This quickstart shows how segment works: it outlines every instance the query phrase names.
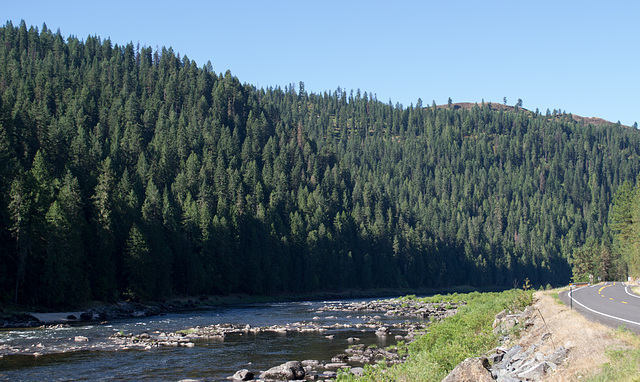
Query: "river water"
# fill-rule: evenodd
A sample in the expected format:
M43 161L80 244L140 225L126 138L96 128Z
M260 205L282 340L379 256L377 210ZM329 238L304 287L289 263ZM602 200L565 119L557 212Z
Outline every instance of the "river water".
M325 332L293 333L262 332L258 333L235 333L227 335L224 339L197 342L194 347L162 347L149 350L81 351L36 356L30 355L6 355L0 359L0 381L176 381L189 378L213 381L224 381L238 370L247 369L256 373L288 361L312 359L329 362L332 357L341 353L350 345L346 338L355 337L360 339L359 343L384 347L397 343L393 336L376 336L373 330L364 331L357 329L331 329ZM0 331L0 345L32 349L31 353L40 349L63 349L73 345L75 336L89 337L91 343L109 342L109 336L117 332L136 334L155 331L172 332L193 327L228 323L261 327L299 322L311 322L323 325L364 323L374 319L388 325L398 322L406 322L407 318L389 317L371 312L362 313L344 312L317 312L321 306L362 300L268 303L237 305L185 312L174 313L148 318L115 321L107 324L64 327L51 329L8 330Z

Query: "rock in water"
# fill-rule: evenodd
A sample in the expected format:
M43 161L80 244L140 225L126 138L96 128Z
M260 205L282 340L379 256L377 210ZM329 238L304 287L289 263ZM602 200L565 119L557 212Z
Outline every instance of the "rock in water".
M254 377L254 373L246 369L243 369L238 371L234 374L232 378L233 380L237 380L246 381L253 380Z
M274 367L260 374L260 379L269 380L297 380L304 379L306 374L306 373L300 361L289 361L284 364Z
M386 336L391 334L391 332L389 328L387 327L381 327L377 329L375 334L378 336Z
M441 382L493 382L494 380L489 369L488 371L489 364L487 358L481 357L483 358L468 358L461 363L448 375Z

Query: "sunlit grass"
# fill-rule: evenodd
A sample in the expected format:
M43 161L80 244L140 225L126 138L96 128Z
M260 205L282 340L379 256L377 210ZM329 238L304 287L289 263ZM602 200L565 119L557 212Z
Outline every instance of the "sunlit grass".
M635 382L640 381L640 337L630 332L626 328L622 327L615 332L616 337L620 338L620 345L607 349L606 353L610 361L604 364L598 372L585 379L585 381L592 382L619 381L631 381Z

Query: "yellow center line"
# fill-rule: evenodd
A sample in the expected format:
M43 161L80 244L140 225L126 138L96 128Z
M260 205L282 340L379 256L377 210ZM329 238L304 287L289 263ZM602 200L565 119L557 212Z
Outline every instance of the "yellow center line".
M613 300L613 298L608 298L611 300Z
M628 304L628 302L624 301L620 301L624 304Z
M598 295L599 293L602 297L606 297L602 294L603 289L607 288L608 287L612 286L611 284L607 285L606 284L600 288L598 292Z

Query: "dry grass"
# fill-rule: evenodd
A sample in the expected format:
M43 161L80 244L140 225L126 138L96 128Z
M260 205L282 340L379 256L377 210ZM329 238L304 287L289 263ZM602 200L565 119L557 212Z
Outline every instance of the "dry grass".
M524 347L540 343L543 335L547 332L551 333L551 339L543 342L538 351L547 354L551 354L555 348L562 346L569 349L569 356L561 366L554 372L548 374L547 381L571 381L578 380L598 372L602 366L610 360L605 351L618 348L627 348L632 342L634 335L615 331L608 327L588 320L553 297L558 294L558 290L545 292L536 292L535 297L535 303L536 313L533 327L524 332L518 342Z

